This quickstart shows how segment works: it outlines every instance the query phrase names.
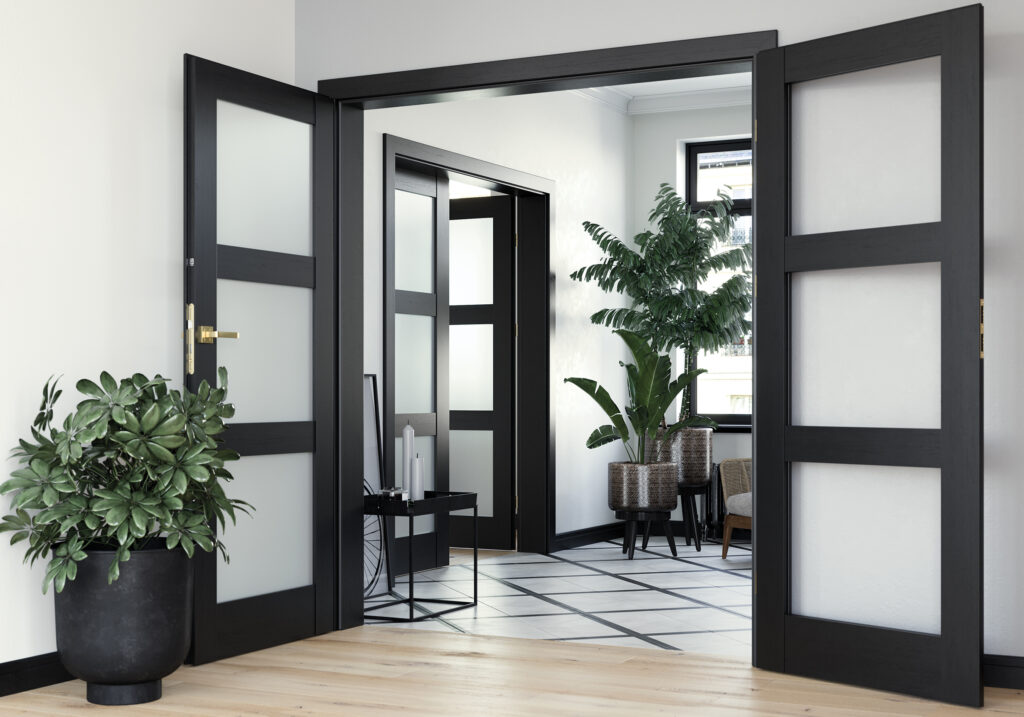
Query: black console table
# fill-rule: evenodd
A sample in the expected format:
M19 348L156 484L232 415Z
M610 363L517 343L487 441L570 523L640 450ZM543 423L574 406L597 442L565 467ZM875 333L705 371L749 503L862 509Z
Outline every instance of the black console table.
M469 601L435 598L420 598L419 603L434 603L453 606L431 612L416 615L414 611L417 600L414 595L414 575L412 558L413 552L410 547L408 562L408 597L365 608L363 617L393 622L416 622L436 617L458 610L477 605L478 533L477 521L478 517L477 494L473 492L448 492L426 491L423 499L414 501L377 495L364 496L364 514L408 518L410 542L414 532L414 516L440 513L473 508L473 600ZM400 604L409 604L409 617L402 617L373 615L371 612Z

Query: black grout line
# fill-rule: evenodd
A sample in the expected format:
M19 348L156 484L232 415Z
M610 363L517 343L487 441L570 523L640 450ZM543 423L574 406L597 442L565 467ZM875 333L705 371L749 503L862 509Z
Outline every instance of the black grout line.
M598 571L617 578L640 586L646 589L653 590L672 597L683 600L690 600L701 605L715 609L750 620L753 619L748 616L733 611L728 608L722 607L695 599L682 596L672 592L670 590L653 586L649 586L644 583L631 579L622 575L617 575L603 571ZM565 558L558 557L557 559L563 560L566 562L573 562ZM720 571L724 573L729 571Z
M495 579L509 587L517 587L531 596L565 609L569 613L573 613L625 634L647 642L656 647L667 650L676 651L677 649L670 645L625 627L603 619L560 602L543 594L535 592L526 588L511 585L500 578L490 578Z
M739 577L747 578L748 576L737 573L735 569L726 569L713 566L705 566L682 557L675 556L658 553L650 549L644 550L641 548L642 551L651 553L655 555L691 565L697 565L709 570L714 570L725 573L735 575ZM612 541L606 541L618 546L621 548L622 543L615 543ZM558 559L563 559L558 556L552 556ZM716 557L708 555L709 559ZM742 570L748 570L751 568L742 568ZM567 559L566 562L574 562ZM667 551L669 546L665 546Z

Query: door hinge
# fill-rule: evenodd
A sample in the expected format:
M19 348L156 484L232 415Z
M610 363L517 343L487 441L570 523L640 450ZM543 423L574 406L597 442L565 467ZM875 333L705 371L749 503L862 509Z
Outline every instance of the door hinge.
M514 248L518 248L518 232L517 232L515 233L514 234Z
M186 266L189 267L194 267L195 265L195 259L192 257L188 257L186 261Z
M519 334L518 329L518 323L516 322L514 326L514 335L517 339Z
M757 131L758 125L756 117L754 120L754 141L756 144L757 140Z
M754 274L753 287L753 296L756 300L757 296L757 276L758 275Z
M984 348L984 299L980 298L979 334L980 346L980 358L985 359Z

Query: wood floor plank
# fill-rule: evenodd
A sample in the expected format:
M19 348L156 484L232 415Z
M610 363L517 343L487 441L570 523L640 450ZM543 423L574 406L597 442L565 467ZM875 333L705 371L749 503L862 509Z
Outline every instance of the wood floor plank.
M975 714L977 710L963 709L924 700L756 670L743 662L724 658L638 648L442 633L367 625L196 667L183 667L165 680L163 700L130 708L130 715L165 717L243 715L490 715L536 717L547 714L616 716L640 710L647 714L696 714L705 717L735 717L743 715L857 717L888 715L935 717ZM102 708L86 703L84 683L73 681L0 699L0 715L93 716L107 714L128 715L124 708ZM1024 715L1024 693L987 688L985 714Z

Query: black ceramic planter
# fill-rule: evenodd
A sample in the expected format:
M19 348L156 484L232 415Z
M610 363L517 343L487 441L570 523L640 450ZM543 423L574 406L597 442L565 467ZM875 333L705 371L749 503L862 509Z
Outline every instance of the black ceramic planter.
M67 582L63 591L55 595L57 649L62 663L72 675L87 682L88 702L107 705L136 704L160 699L161 680L182 664L190 645L192 600L192 571L190 561L181 549L167 550L163 540L152 540L144 550L132 550L129 561L120 564L120 578L108 586L107 573L114 554L111 550L88 550L88 557L79 564L76 580Z

